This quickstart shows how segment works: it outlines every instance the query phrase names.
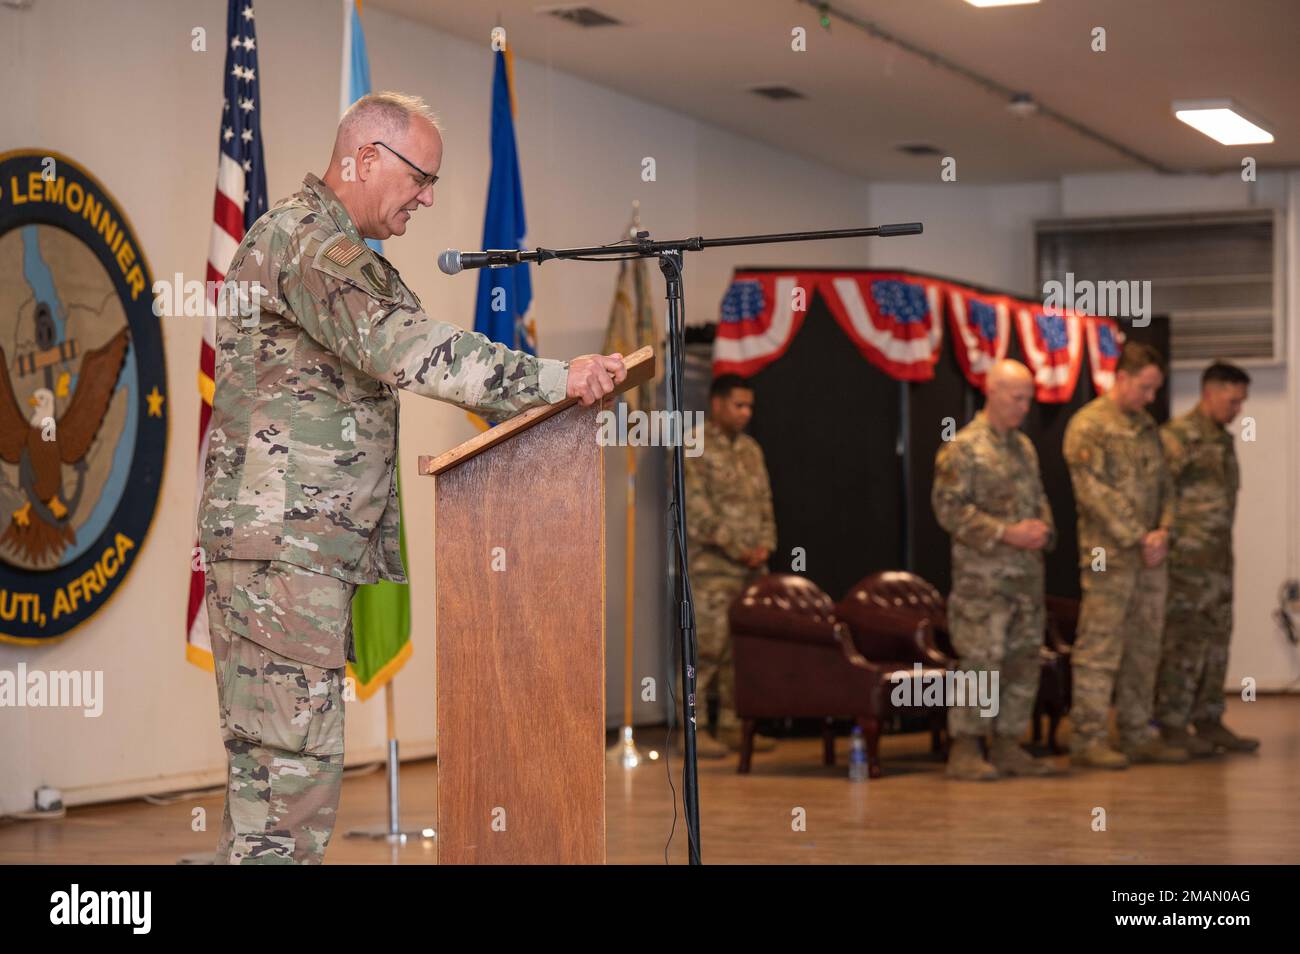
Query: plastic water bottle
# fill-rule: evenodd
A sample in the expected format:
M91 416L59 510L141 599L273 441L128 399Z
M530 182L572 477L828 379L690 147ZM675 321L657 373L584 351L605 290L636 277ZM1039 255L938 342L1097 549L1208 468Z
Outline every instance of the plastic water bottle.
M849 763L849 780L854 782L867 781L869 776L865 740L860 726L855 725L852 730Z

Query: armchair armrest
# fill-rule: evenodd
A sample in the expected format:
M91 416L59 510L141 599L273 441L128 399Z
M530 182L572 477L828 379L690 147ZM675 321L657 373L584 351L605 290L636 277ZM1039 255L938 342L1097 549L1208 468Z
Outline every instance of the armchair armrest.
M868 659L921 663L928 666L948 667L954 663L940 647L940 640L932 622L928 616L916 612L848 601L837 607L837 616L849 624L856 647Z

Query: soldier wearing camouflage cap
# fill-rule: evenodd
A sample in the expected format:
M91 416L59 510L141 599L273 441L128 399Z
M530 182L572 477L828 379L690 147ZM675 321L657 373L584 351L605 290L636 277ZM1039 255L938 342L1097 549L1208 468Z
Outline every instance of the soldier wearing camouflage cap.
M351 605L354 587L381 579L407 582L400 555L397 496L398 388L449 402L495 419L573 396L591 405L626 376L620 355L587 355L568 361L538 359L429 316L393 266L363 242L404 234L412 211L430 206L444 147L435 118L420 99L383 92L359 99L341 119L325 177L307 175L300 192L271 209L251 227L234 255L225 280L246 307L217 321L215 387L199 527L206 568L207 607L229 777L217 863L320 863L335 824L344 758L343 675L351 652Z
M736 375L721 375L710 385L710 413L703 427L702 454L685 458L684 467L689 569L697 628L697 712L704 713L703 703L712 690L719 699L717 742L703 732L697 734L697 755L707 758L719 758L740 747L740 725L734 704L734 673L728 617L729 607L751 581L767 572L767 560L777 544L770 482L759 443L743 432L752 415L754 392L744 379ZM767 751L775 747L771 740L755 739L754 751Z
M950 636L965 671L998 673L998 707L995 715L984 716L974 704L950 709L948 723L952 741L947 776L962 780L990 780L1005 775L1038 776L1061 774L1050 762L1033 760L1019 745L1028 726L1039 683L1039 652L1045 631L1043 550L1055 545L1054 519L1041 479L1036 451L1030 439L1018 430L1031 405L1035 386L1030 371L1018 361L1001 360L988 372L986 407L937 452L931 502L938 522L951 536L953 585L947 607ZM989 738L989 759L981 753L980 741Z
M1155 714L1167 742L1186 748L1193 755L1209 755L1218 748L1249 752L1258 748L1258 740L1238 736L1221 723L1233 606L1233 566L1232 529L1240 480L1232 434L1224 427L1237 417L1248 394L1249 374L1234 365L1216 362L1203 371L1200 401L1191 410L1161 427L1161 436L1174 487L1174 542L1169 553L1169 592L1166 626L1157 686ZM1195 727L1195 735L1188 734L1188 725Z
M1156 674L1160 659L1167 588L1167 556L1173 519L1173 490L1155 421L1146 410L1164 382L1163 359L1153 347L1128 341L1122 350L1112 388L1077 411L1067 425L1063 442L1078 514L1082 599L1072 661L1071 758L1076 765L1113 769L1125 769L1130 762L1187 762L1187 750L1166 744L1151 724ZM1113 692L1121 752L1110 746L1107 716Z

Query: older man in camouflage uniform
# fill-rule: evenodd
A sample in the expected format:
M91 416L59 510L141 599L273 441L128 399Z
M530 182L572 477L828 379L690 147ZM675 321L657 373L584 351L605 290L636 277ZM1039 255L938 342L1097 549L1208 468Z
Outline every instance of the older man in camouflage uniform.
M1250 379L1246 372L1228 363L1214 363L1203 372L1200 402L1188 412L1162 426L1161 436L1175 491L1174 540L1169 556L1169 593L1162 659L1157 684L1155 713L1165 740L1196 755L1207 755L1219 748L1235 751L1255 751L1259 741L1235 735L1222 724L1224 692L1233 609L1233 566L1232 529L1239 484L1239 473L1232 435L1224 426L1236 418L1246 398ZM1195 727L1196 735L1187 733L1189 723Z
M1073 654L1072 759L1076 765L1122 770L1131 762L1186 762L1187 750L1167 745L1151 725L1156 673L1159 664L1167 587L1166 558L1173 519L1173 493L1155 421L1146 410L1164 381L1163 361L1157 350L1131 341L1124 346L1111 390L1082 407L1070 420L1064 436L1064 454L1070 473L1078 515L1082 602ZM1113 691L1122 752L1110 747L1107 715Z
M215 388L200 521L200 543L206 560L208 613L229 779L217 863L320 863L335 823L344 755L343 675L352 651L350 608L355 586L383 579L406 583L400 552L396 480L399 387L498 418L572 396L593 404L626 375L620 356L586 356L568 361L538 359L432 318L389 263L363 243L402 234L414 209L431 205L443 144L434 118L420 99L378 93L358 101L342 118L326 177L306 176L302 190L255 222L234 255L226 280L241 308L217 320Z
M937 521L952 537L953 588L948 601L949 631L963 669L977 673L998 672L998 707L996 716L984 717L974 704L950 709L948 723L952 743L946 774L960 780L990 780L1004 775L1041 776L1061 773L1052 763L1035 761L1019 745L1028 726L1039 681L1039 653L1044 631L1044 550L1055 543L1054 519L1041 480L1037 455L1031 440L1018 429L1030 407L1035 386L1029 370L1020 362L1003 360L989 370L986 406L937 453L931 499ZM979 743L991 733L989 757L986 761Z
M734 705L734 673L728 617L729 606L752 579L767 572L767 561L777 542L770 483L760 445L743 431L752 416L754 392L739 375L723 375L711 384L710 416L704 425L702 455L684 459L689 568L697 628L697 700L701 703L715 690L719 701L717 732L720 745L701 732L697 736L697 754L702 757L720 757L740 746L740 725ZM775 745L769 740L755 740L755 750L767 751Z

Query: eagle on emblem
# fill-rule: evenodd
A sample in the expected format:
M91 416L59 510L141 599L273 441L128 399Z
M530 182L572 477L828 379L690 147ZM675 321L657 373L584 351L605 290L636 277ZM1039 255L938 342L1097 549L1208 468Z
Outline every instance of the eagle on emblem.
M101 348L86 353L81 361L75 393L61 417L55 421L54 392L44 387L34 390L27 403L33 408L29 417L23 414L10 380L7 357L0 346L0 460L19 466L19 486L27 502L11 513L11 519L0 540L21 550L31 562L44 562L52 553L56 558L68 544L75 542L75 533L66 520L70 510L60 498L63 488L63 466L72 466L84 471L84 459L104 421L129 345L129 329L123 328Z

